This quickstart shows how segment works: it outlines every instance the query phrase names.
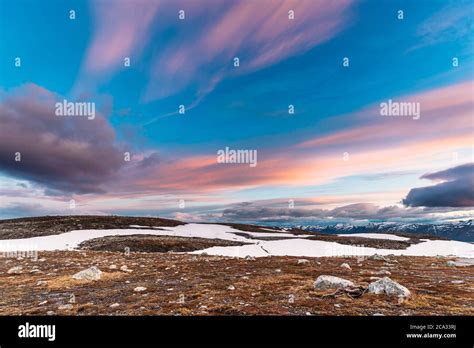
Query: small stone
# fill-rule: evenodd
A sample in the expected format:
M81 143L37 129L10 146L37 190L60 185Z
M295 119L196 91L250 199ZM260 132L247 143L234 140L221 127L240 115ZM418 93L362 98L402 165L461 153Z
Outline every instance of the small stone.
M405 287L387 277L383 278L369 284L368 289L368 293L380 294L384 293L389 296L396 296L400 298L407 298L411 296L410 291Z
M73 305L71 304L64 304L66 305L62 305L58 307L58 310L69 310L73 309Z
M342 268L344 268L348 270L351 270L351 268L349 264L347 263L343 263L339 266Z
M320 275L316 280L313 285L315 289L320 290L334 289L343 288L354 286L354 285L351 281L341 278L333 276L327 275Z
M124 272L132 272L132 271L131 269L127 269L129 268L125 265L124 265L120 267L120 270Z
M387 258L381 255L375 254L368 257L369 260L377 260L382 261L389 262L391 261Z
M109 269L113 269L111 270L117 269L117 266L114 264L113 264L109 266Z
M39 306L44 305L49 301L46 300L41 302L37 305L41 305Z
M309 260L305 259L298 259L297 263L298 265L307 264L309 263Z
M39 280L36 285L39 286L47 285L47 281L41 280Z
M227 289L232 291L235 290L235 286L231 285L230 284L227 288Z
M139 287L135 287L134 290L136 292L142 292L147 290L147 289L146 287L138 286Z
M463 280L454 280L450 282L453 284L463 284L466 282Z
M7 272L9 274L21 274L23 269L23 267L21 266L18 266L10 268Z
M114 303L109 306L111 308L115 308L120 306L120 304L118 303Z
M456 267L456 265L457 267L456 262L450 260L448 261L447 262L447 266L452 267Z
M72 278L78 280L98 280L101 278L102 272L95 266L93 266L85 270L79 272L73 275Z

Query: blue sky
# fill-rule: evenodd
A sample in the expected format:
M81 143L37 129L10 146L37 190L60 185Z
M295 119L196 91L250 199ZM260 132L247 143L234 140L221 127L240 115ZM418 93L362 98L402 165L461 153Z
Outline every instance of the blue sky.
M227 209L278 209L294 199L296 207L284 212L278 210L268 219L298 221L298 209L315 210L315 216L304 219L320 223L338 218L331 211L346 204L373 213L373 219L384 219L379 210L389 206L397 211L386 219L440 221L472 217L473 198L460 196L456 202L437 204L434 199L409 201L411 189L424 187L430 197L436 184L455 190L452 197L458 197L462 182L472 182L471 175L439 180L419 179L423 175L472 164L473 5L467 1L318 1L306 0L284 1L157 1L28 1L1 1L0 82L4 139L0 171L3 217L51 213L68 213L71 199L76 202L74 213L120 213L138 215L164 215L187 219L222 219ZM55 101L95 102L100 114L92 121L58 119L53 112ZM404 117L385 119L380 116L379 104L390 99L421 104L421 118L417 120ZM216 152L226 147L258 151L258 164L254 169L245 164L216 163ZM366 222L368 214L340 217L340 221ZM24 155L21 164L11 160L17 150ZM130 152L133 161L123 161L123 153ZM184 115L177 113L180 105L187 107ZM185 20L178 19L180 9L185 11ZM288 114L288 105L294 105L295 114ZM233 66L235 56L240 59L240 67ZM344 56L349 58L349 66L342 66ZM21 58L21 67L15 66L16 57ZM185 208L178 206L181 199L187 203ZM288 19L289 11L294 11L294 19ZM130 56L130 67L122 64ZM267 220L265 216L255 216L255 220Z

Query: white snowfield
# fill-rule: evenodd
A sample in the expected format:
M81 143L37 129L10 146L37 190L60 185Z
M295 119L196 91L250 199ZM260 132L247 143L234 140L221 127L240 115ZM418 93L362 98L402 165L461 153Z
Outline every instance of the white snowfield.
M90 230L77 230L55 235L18 239L0 240L0 252L43 250L68 250L75 249L82 242L94 238L109 236L141 234L165 236L196 237L227 240L248 243L242 246L214 247L192 252L192 254L206 253L210 255L241 257L251 256L255 257L276 256L326 257L337 256L367 256L375 254L386 255L390 254L397 255L422 256L453 256L469 258L474 258L474 244L455 241L430 240L411 246L404 250L382 249L345 245L334 242L329 242L305 239L312 234L298 236L288 233L273 232L263 233L241 231L225 225L211 224L201 224L192 223L173 227L161 227L157 229L134 228L128 229ZM261 240L262 237L280 237L285 238L280 240ZM237 235L236 233L244 233L258 239L252 239Z
M345 237L358 237L376 239L382 239L400 241L405 241L410 239L406 237L403 237L391 234L375 233L356 233L354 234L337 234L338 236Z

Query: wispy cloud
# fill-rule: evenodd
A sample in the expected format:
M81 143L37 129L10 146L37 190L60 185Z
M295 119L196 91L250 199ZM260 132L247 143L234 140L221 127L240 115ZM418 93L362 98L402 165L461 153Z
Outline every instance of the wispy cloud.
M442 8L440 11L431 16L420 25L417 31L417 35L421 40L420 44L413 47L412 50L418 48L435 44L455 41L461 39L473 40L471 35L474 28L472 17L474 13L474 6L472 1L459 0Z
M97 73L103 73L111 71L123 64L125 57L138 57L150 37L153 20L162 2L162 1L137 0L133 1L125 0L117 0L112 3L106 0L91 1L92 10L94 19L94 32L92 42L86 54L85 66L86 72Z
M201 26L197 27L185 38L171 45L157 57L151 72L150 83L145 95L146 100L168 96L197 82L197 89L201 95L209 93L221 80L230 75L244 73L264 68L288 58L305 52L315 46L329 40L346 27L349 21L349 10L354 0L327 1L323 0L262 0L258 1L233 1L231 6L222 6L219 12L205 12L193 20L200 21ZM240 69L233 69L233 57L238 57L241 61ZM295 18L290 20L287 13L291 10L295 12ZM189 25L193 23L191 17Z

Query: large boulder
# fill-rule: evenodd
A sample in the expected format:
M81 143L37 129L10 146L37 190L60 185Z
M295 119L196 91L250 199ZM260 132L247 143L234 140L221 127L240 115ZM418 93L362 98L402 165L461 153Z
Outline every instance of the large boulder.
M368 289L368 293L381 294L385 294L389 296L395 296L399 298L407 298L411 296L410 292L407 288L396 282L392 280L388 277L383 277L385 278L380 279L369 284Z
M83 270L73 275L72 278L78 280L98 280L101 278L102 272L95 266L93 266L85 270Z
M342 278L328 275L320 275L316 280L313 285L315 289L320 290L324 290L351 287L355 285L350 281Z

